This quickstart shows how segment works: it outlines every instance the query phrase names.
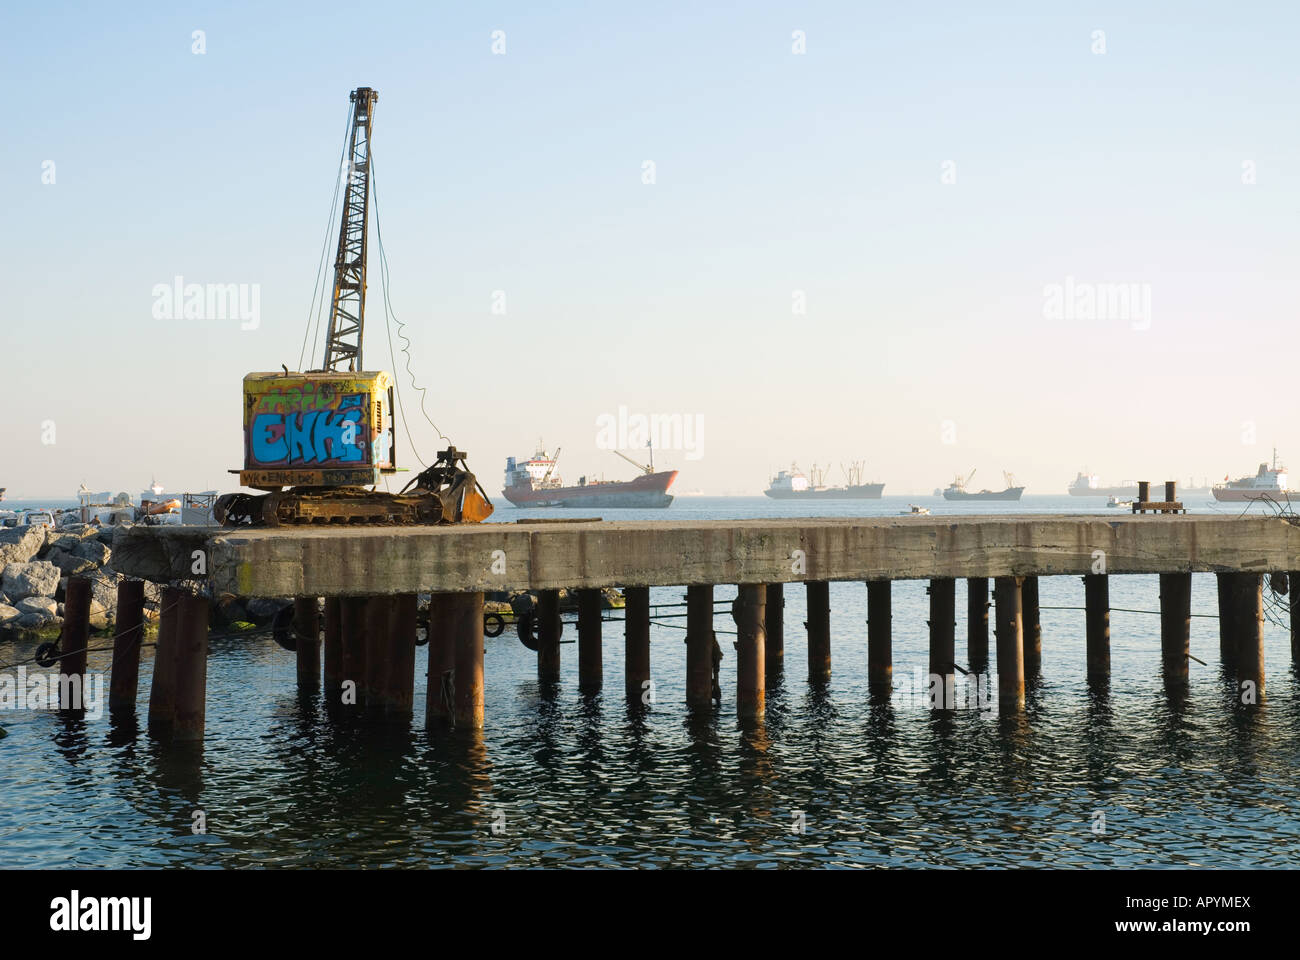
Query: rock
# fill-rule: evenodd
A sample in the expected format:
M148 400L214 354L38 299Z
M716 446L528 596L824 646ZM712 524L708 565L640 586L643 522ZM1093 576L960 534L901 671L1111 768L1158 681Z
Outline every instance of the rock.
M51 597L28 597L18 602L16 608L21 614L35 613L45 615L48 619L63 615L62 605L56 603Z
M11 563L28 563L45 547L47 534L45 527L16 527L18 528L0 529L0 569Z
M95 562L67 550L61 544L47 553L45 560L59 568L66 575L73 576L97 569Z
M36 561L28 563L10 563L3 567L3 573L0 577L0 587L10 598L23 598L37 596L52 597L58 588L60 580L60 570L52 564L45 561Z
M98 576L92 579L91 586L92 602L100 605L110 617L115 617L117 599L116 594L118 585L124 578L119 574L109 571L104 571Z
M4 603L0 603L0 626L7 625L21 616L20 611L14 607Z
M72 554L89 562L98 567L102 567L108 565L111 555L111 549L96 538L82 540L72 548Z
M38 629L61 624L61 618L44 613L32 612L23 614L11 625L24 629Z

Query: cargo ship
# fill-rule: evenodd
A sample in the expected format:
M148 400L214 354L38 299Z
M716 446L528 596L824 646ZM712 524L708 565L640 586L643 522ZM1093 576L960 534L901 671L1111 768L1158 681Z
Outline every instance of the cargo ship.
M766 496L777 499L881 499L884 482L863 482L863 463L854 463L846 470L842 467L846 475L846 485L831 487L824 484L825 470L819 470L815 463L812 468L812 479L801 472L796 465L792 465L790 471L781 471L771 480L768 488L764 491Z
M1229 481L1225 474L1225 483L1217 484L1211 489L1216 501L1239 502L1263 499L1289 501L1288 476L1286 468L1278 465L1276 451L1274 449L1272 468L1266 463L1260 463L1256 475Z
M1078 473L1075 479L1068 487L1068 493L1073 496L1112 497L1122 500L1133 500L1139 496L1138 480L1127 480L1116 486L1103 486L1097 475ZM1186 484L1179 484L1177 492L1181 495L1204 495L1212 492L1209 483L1204 480L1198 487L1190 477ZM1152 485L1159 486L1163 489L1163 482Z
M507 458L504 482L503 496L516 507L616 508L667 508L675 498L666 492L677 477L678 471L654 471L652 451L650 465L640 464L618 451L613 451L643 471L641 475L630 481L610 481L580 477L576 486L565 486L555 470L560 450L549 456L541 444L531 459Z
M1073 496L1111 497L1132 500L1138 496L1138 484L1136 480L1126 481L1116 486L1104 486L1097 475L1091 474L1077 473L1075 480L1068 486L1068 493Z
M976 470L972 470L971 474L965 478L958 476L942 493L944 499L952 501L1019 501L1024 490L1024 486L1015 485L1014 479L1011 474L1004 472L1004 480L1007 484L1006 488L1000 491L993 491L986 489L976 492L967 491L966 486L974 476Z

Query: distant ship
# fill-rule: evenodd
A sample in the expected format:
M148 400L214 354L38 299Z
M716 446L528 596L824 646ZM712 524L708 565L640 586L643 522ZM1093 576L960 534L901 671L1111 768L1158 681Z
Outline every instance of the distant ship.
M4 499L6 488L0 487L0 501L1 503Z
M623 508L667 508L674 498L666 492L676 478L679 471L654 471L652 455L650 465L641 465L618 451L613 452L642 470L642 475L630 481L591 480L581 476L576 486L565 486L555 469L560 449L550 456L540 444L532 459L521 461L514 457L507 458L504 482L503 496L514 505L524 507Z
M1120 499L1135 499L1139 493L1137 481L1133 480L1124 482L1116 486L1104 486L1097 475L1091 474L1077 473L1075 480L1068 486L1068 493L1073 496L1113 497Z
M791 471L781 471L771 480L768 488L764 491L766 496L777 499L880 499L884 486L884 482L863 482L863 462L853 463L846 471L846 486L828 487L824 482L825 472L813 464L811 480L798 469L797 465L792 465Z
M1111 497L1132 500L1139 496L1138 480L1127 480L1116 486L1103 486L1097 475L1078 473L1075 479L1069 486L1068 493L1073 496ZM1179 495L1205 495L1211 493L1211 486L1203 480L1200 486L1195 485L1191 477L1186 485L1180 484L1177 491ZM1152 483L1152 490L1163 490L1163 480Z
M1286 468L1278 465L1276 451L1274 450L1272 468L1266 463L1260 463L1256 475L1229 481L1225 475L1225 483L1217 484L1211 489L1216 501L1236 502L1251 501L1260 499L1289 500L1288 485L1288 476Z
M1006 488L1000 491L993 491L986 489L976 492L967 491L966 486L974 476L975 470L972 470L971 474L964 479L959 476L942 492L944 499L952 501L967 501L971 500L990 501L1019 501L1025 487L1015 485L1014 479L1011 474L1004 472L1004 480L1007 484Z

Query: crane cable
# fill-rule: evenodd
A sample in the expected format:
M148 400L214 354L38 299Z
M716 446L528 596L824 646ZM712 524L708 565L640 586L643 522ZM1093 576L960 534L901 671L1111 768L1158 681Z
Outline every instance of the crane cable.
M315 351L319 338L320 321L324 305L324 286L322 276L332 235L343 176L343 169L349 146L352 116L349 112L344 131L343 143L337 167L335 187L321 252L304 334L304 338L297 370L302 370L307 354L308 338L310 334L311 348ZM315 332L313 332L313 314L315 314Z
M371 187L374 197L376 237L380 255L381 279L383 290L383 301L386 319L386 327L394 372L397 368L393 337L393 324L397 325L397 336L405 343L401 350L405 357L405 369L411 380L411 387L420 393L420 412L441 440L451 441L429 417L424 405L427 389L417 383L411 368L410 341L404 331L405 324L397 318L391 304L389 269L382 238L379 210L379 200L372 151L369 155ZM395 393L404 428L413 453L422 466L427 466L416 450L402 402L398 378L394 376Z

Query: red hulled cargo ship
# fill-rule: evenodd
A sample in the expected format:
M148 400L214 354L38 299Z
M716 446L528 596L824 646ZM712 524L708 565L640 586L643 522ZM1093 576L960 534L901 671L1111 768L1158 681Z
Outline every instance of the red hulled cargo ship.
M644 466L624 457L642 469L642 475L630 481L591 480L581 476L577 485L565 486L555 470L559 452L552 456L540 447L533 457L522 462L513 456L507 459L504 482L503 496L515 506L526 507L627 508L664 508L672 503L673 497L666 492L677 476L677 470L655 472L652 465Z

